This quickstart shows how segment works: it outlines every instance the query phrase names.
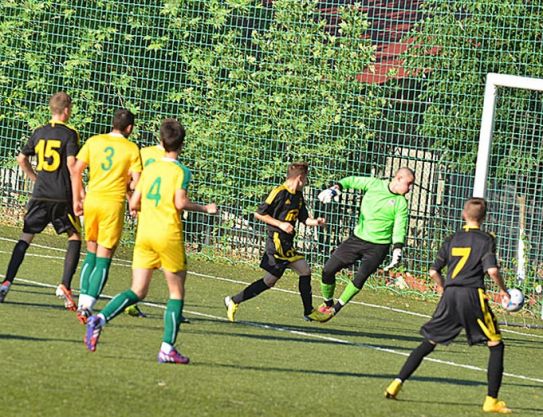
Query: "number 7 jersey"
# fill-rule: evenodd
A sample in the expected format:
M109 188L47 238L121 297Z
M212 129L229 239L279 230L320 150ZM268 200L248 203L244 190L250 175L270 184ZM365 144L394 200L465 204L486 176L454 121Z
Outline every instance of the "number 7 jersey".
M165 157L145 167L136 188L142 194L140 213L138 217L138 227L136 241L143 238L153 240L169 239L182 240L182 224L180 214L175 205L175 191L182 189L187 190L191 177L191 172L187 167L175 160Z
M493 236L477 228L465 226L457 232L445 240L431 269L440 272L446 265L447 269L447 275L445 279L445 287L452 286L460 286L474 288L485 288L484 281L485 272L489 269L498 266L496 255L496 248Z
M79 135L77 131L71 127L61 122L51 120L49 123L35 130L25 146L22 148L21 153L27 156L36 156L37 160L35 169L37 174L37 179L35 183L32 195L33 199L40 200L64 202L71 202L72 198L71 188L70 175L67 165L67 157L76 155L79 149Z

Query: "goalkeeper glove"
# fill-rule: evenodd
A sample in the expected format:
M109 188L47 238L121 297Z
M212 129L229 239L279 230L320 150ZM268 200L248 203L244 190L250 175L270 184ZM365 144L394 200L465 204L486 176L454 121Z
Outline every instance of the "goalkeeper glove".
M330 203L333 198L336 201L338 201L341 194L341 192L337 186L333 186L320 192L318 195L318 199L324 204Z
M386 272L391 269L395 267L400 263L402 256L402 250L401 248L397 248L393 250L391 262L384 268L384 272Z

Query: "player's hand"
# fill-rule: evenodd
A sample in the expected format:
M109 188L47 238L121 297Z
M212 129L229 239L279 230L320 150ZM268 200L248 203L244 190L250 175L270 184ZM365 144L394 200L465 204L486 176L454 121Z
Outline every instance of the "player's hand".
M83 202L81 201L75 201L73 205L74 214L77 216L82 216L83 214Z
M333 186L320 192L318 195L318 199L324 204L330 203L333 199L338 202L341 192L337 186Z
M211 214L217 214L218 210L217 205L214 203L210 203L212 204L205 205L206 213Z
M317 226L322 227L326 225L326 219L321 217L320 217L316 219L317 225Z
M502 304L508 304L510 300L510 296L508 292L504 290L500 290L499 295L500 293Z
M402 249L398 248L396 248L395 250L394 248L392 255L392 259L390 263L384 269L385 272L397 266L400 262L402 258Z
M281 222L278 227L283 231L289 234L295 233L294 232L294 228L291 223L285 222Z

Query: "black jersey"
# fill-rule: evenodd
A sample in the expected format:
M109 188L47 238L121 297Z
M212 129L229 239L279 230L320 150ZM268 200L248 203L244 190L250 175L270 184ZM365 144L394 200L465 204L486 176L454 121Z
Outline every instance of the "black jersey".
M294 226L297 220L305 223L308 217L308 213L303 196L302 192L288 189L284 183L272 190L264 202L259 205L257 212L262 215L269 215L274 218L281 221L288 222ZM268 230L270 233L277 232L284 236L294 237L294 234L289 234L274 226L268 224Z
M447 266L448 269L445 281L445 287L452 286L461 286L473 288L484 288L484 275L487 270L493 267L497 267L495 241L493 236L476 228L466 226L445 240L432 267L436 271L440 272L443 267Z
M70 176L67 164L67 156L75 156L79 150L79 135L76 130L61 122L55 121L50 121L49 123L35 130L25 146L20 152L27 156L37 156L37 161L35 169L37 173L37 177L32 194L32 198L37 200L60 201L67 201L71 203L72 197Z

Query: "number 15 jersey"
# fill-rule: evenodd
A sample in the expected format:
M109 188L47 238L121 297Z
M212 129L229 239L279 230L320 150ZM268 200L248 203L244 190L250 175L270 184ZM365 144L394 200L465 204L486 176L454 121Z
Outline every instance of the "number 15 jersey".
M61 122L51 120L49 123L35 130L25 146L22 148L21 153L27 156L37 156L37 161L35 169L37 174L37 179L34 185L32 196L33 199L40 200L62 202L67 202L71 203L72 197L71 188L70 175L67 165L67 157L76 155L79 149L79 135L77 131L71 127Z

